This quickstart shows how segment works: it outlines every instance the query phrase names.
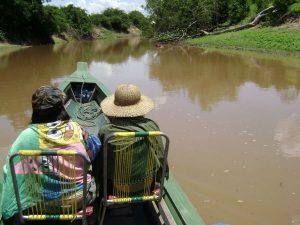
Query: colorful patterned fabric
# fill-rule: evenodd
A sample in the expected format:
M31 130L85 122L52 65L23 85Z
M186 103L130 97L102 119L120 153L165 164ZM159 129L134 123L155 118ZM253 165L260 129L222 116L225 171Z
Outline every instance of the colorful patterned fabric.
M73 150L93 160L100 149L101 144L98 138L83 131L77 123L70 120L71 121L57 121L52 123L42 124L30 124L28 128L21 133L13 144L6 159L6 163L3 168L4 182L3 191L2 216L7 219L13 216L17 211L17 207L9 164L9 160L10 156L20 150ZM68 183L69 182L76 183L75 187L64 191L73 191L74 188L79 191L83 189L83 177L84 169L82 160L78 160L68 161L68 157L65 158L58 156L57 160L50 162L41 157L27 158L28 162L24 162L29 164L31 169L38 172L35 173L43 181L44 187L43 196L45 201L59 200L64 193L61 193L60 186L64 182ZM21 203L24 210L28 207L28 202L34 202L31 196L26 195L25 187L26 189L25 181L29 179L26 169L22 164L21 160L25 160L20 157L16 157L14 161L15 168L20 195ZM48 168L52 166L57 173L50 179L45 172L50 169ZM75 166L76 170L76 176L74 177L64 172L69 170L67 169ZM87 179L88 187L92 179L90 175L88 175Z

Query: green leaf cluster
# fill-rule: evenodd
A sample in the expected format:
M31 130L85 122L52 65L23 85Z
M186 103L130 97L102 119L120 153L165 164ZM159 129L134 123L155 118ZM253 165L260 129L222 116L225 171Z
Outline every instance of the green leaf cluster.
M65 16L68 23L69 27L72 31L78 32L80 38L91 38L92 32L92 23L86 11L78 7L76 7L72 5L69 5L65 7L60 8Z
M52 6L48 5L44 7L45 14L49 17L47 18L52 22L49 24L52 24L51 31L53 34L57 34L62 33L68 31L68 30L70 26L66 17L62 9L54 6Z
M247 16L249 9L249 0L176 0L147 0L145 8L147 10L155 24L155 30L159 32L164 32L189 28L190 31L195 31L195 28L209 30L216 26L223 24L226 22L232 24L237 23Z
M108 8L101 13L96 14L92 14L90 17L93 24L94 25L99 27L103 27L109 30L112 30L118 32L122 32L127 33L130 26L133 25L141 30L142 30L143 34L146 36L151 33L152 33L152 26L151 26L148 18L146 17L140 12L136 10L129 12L128 14L122 10L115 8Z
M109 30L112 30L118 32L122 32L127 33L130 26L133 25L141 30L145 36L148 36L152 34L152 27L150 23L148 18L146 17L140 12L136 10L129 12L128 14L122 10L115 8L109 8L100 13L96 14L92 14L90 17L93 24L94 25L98 27L103 27Z
M44 44L53 42L51 36L54 34L60 34L64 32L68 32L78 39L88 38L92 38L92 24L89 16L86 11L78 7L71 5L65 7L45 6L44 7L41 0L0 0L0 14L2 15L0 18L0 29L5 37L6 40L10 42L24 44Z
M32 42L39 43L47 43L51 42L51 28L53 25L48 20L48 18L43 9L43 6L41 0L0 0L0 30L4 33L6 38L11 41L17 43L28 43Z
M127 33L130 26L133 25L142 30L146 34L152 33L152 27L150 24L148 19L140 11L133 11L127 14L122 10L115 8L108 8L100 14L89 15L86 11L73 5L69 5L64 7L59 7L42 4L46 2L51 2L51 0L0 0L0 41L7 40L5 41L22 44L39 44L52 43L51 35L55 34L64 36L65 33L78 39L87 39L92 38L93 30L93 26L103 27L109 30L119 32L123 32Z
M144 36L148 37L152 35L153 31L153 29L150 23L149 18L145 17L142 13L136 10L129 12L128 15L129 19L132 25L133 25L141 30L142 30L143 37Z
M293 4L288 7L288 12L292 14L300 15L300 1L298 2Z
M4 32L0 30L0 41L5 41L6 37L5 39L5 35Z
M123 32L127 33L127 31L130 25L129 17L128 16L123 10L111 8L107 8L102 14L95 14L91 15L91 20L94 25L103 27L107 29L112 30L119 32Z
M239 22L247 16L250 8L247 0L229 0L228 3L228 17L231 23L234 24L235 24Z

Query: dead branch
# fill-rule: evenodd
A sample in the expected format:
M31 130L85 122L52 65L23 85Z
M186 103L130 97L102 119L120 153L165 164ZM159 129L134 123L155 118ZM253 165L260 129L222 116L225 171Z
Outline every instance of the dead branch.
M259 23L262 18L270 14L270 13L274 13L277 12L277 11L274 6L272 6L270 7L265 9L259 13L257 15L254 20L250 23L251 25L255 26Z
M277 9L273 6L272 6L265 9L258 13L254 19L249 23L241 26L233 27L223 30L221 30L210 32L203 30L201 30L195 34L188 36L188 30L198 21L194 21L189 24L186 28L180 30L176 28L176 32L167 32L159 34L155 39L160 40L162 36L164 40L164 42L168 43L173 42L178 42L186 38L193 38L208 35L215 35L229 32L233 32L238 31L256 26L257 25L258 25L262 18L272 13L276 13Z
M182 35L179 39L178 41L183 39L183 38L187 36L187 32L190 27L198 21L194 21L190 23L186 28L182 30Z
M272 13L278 12L274 6L272 6L265 9L258 13L256 17L255 17L253 21L247 24L236 27L230 28L223 30L212 32L211 33L206 31L202 31L200 32L204 35L215 35L230 32L240 31L241 30L253 27L257 25L258 25L262 18Z
M191 27L193 25L198 21L194 21L190 23L186 28L182 29L177 28L176 30L164 32L165 33L160 33L158 36L154 37L154 41L155 40L161 41L159 42L162 43L161 40L163 37L163 43L178 42L188 37L188 31Z

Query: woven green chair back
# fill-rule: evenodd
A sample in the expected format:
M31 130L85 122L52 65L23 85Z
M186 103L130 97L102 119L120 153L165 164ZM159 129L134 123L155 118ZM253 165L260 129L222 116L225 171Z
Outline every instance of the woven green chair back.
M87 173L88 159L75 151L69 150L60 150L56 151L48 150L41 151L35 150L21 150L14 154L10 158L10 168L12 175L17 204L21 221L28 220L66 220L83 219L86 224L86 199L82 196L86 196L87 190ZM84 167L83 181L78 181L78 175L76 172L76 166L79 159ZM21 199L21 195L26 197ZM81 213L77 212L81 209Z
M169 141L167 136L163 133L159 131L153 131L151 132L116 132L106 137L104 143L104 167L103 169L104 197L107 204L116 204L146 201L159 201L162 196L164 177L166 173L166 167Z

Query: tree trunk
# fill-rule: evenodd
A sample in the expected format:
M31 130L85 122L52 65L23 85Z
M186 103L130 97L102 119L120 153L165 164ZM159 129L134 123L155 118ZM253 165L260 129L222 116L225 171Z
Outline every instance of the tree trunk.
M203 31L202 29L201 33L204 35L215 35L230 32L240 31L241 30L250 28L256 26L260 22L262 18L268 15L277 11L275 7L273 6L272 6L265 9L259 13L257 15L252 22L251 22L247 24L236 27L230 28L223 30L212 32Z

